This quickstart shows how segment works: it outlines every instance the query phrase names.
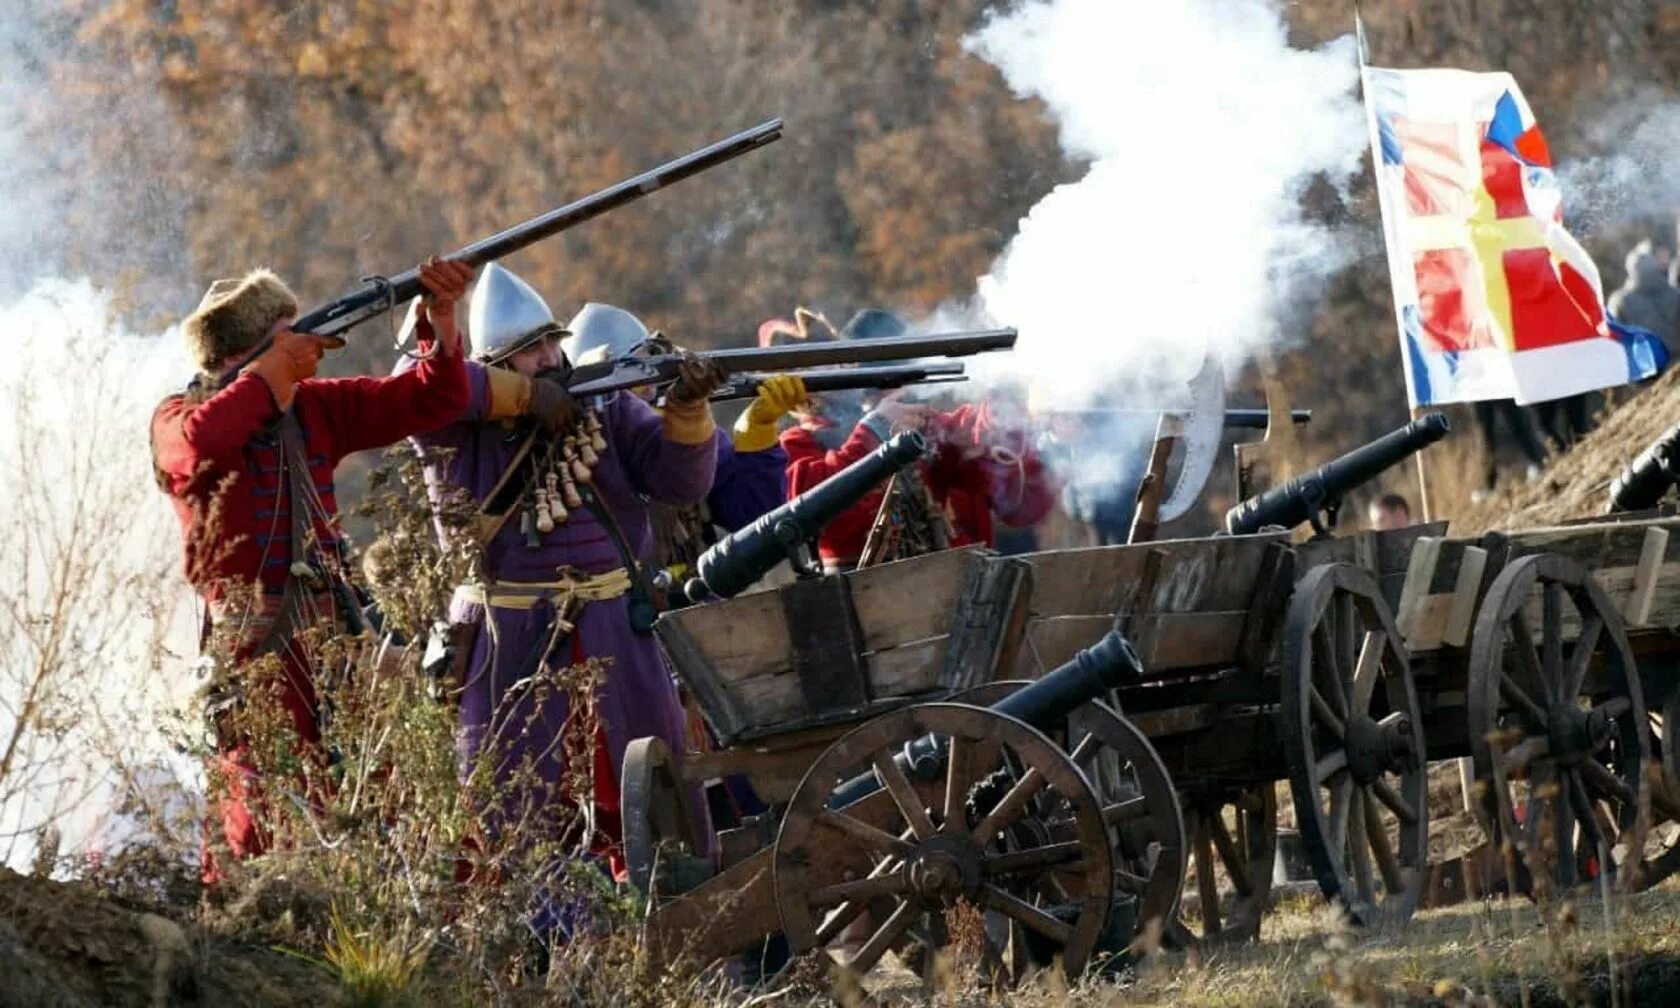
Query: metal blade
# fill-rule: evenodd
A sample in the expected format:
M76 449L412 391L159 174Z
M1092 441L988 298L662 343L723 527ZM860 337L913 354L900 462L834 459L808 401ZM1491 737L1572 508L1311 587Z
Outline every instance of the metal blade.
M1225 378L1219 359L1210 351L1205 357L1201 367L1189 383L1192 407L1182 424L1183 455L1177 480L1170 494L1160 507L1159 522L1170 521L1186 513L1198 498L1215 465L1225 422Z

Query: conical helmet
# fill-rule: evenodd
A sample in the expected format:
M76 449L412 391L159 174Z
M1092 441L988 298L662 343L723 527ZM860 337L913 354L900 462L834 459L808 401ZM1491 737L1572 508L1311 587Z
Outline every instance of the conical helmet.
M559 326L544 299L527 283L515 274L495 263L489 263L476 281L470 300L467 328L477 359L486 363L497 363L546 335L565 335L566 331Z
M570 335L562 345L567 357L575 365L617 359L628 356L651 339L651 334L645 325L632 313L611 305L591 302L584 305L566 327Z

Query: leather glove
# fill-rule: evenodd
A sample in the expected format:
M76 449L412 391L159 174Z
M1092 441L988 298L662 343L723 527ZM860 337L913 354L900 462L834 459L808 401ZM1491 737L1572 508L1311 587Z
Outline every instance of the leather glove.
M687 405L706 402L712 393L722 386L727 377L727 371L722 365L686 350L679 351L679 376L667 395L667 402L676 405Z
M550 433L559 433L570 429L578 415L577 404L561 382L546 376L546 373L531 379L530 401L526 411L542 429Z
M289 408L295 396L296 386L301 381L314 376L324 352L325 341L317 337L283 328L276 332L270 346L243 370L256 374L267 383L276 403L282 411Z
M766 450L777 442L777 422L796 406L806 401L807 395L802 379L795 375L779 374L768 377L761 382L756 397L736 422L733 433L733 445L738 452L756 452Z

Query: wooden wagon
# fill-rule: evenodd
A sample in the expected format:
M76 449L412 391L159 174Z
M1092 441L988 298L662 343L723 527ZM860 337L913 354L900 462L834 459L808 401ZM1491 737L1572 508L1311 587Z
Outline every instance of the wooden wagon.
M1403 920L1414 911L1429 873L1430 762L1469 758L1475 767L1477 816L1495 845L1512 839L1511 882L1539 892L1600 878L1644 886L1672 872L1680 855L1654 838L1653 818L1680 818L1662 728L1680 709L1673 685L1680 589L1675 517L1648 515L1457 539L1442 524L1294 543L1285 533L1170 541L1002 558L977 549L940 553L666 615L658 633L720 745L676 759L651 739L633 744L624 769L626 841L636 881L650 897L649 943L656 956L727 957L783 932L797 950L832 945L861 920L865 941L844 959L866 971L891 948L906 959L943 942L940 919L965 899L985 910L989 929L1044 945L1074 968L1140 940L1186 943L1257 935L1270 893L1279 816L1290 809L1323 893L1361 924ZM990 709L1116 629L1134 644L1144 672L1070 717L1035 726ZM709 839L688 832L683 785L742 774L771 809ZM715 846L717 873L702 881L662 875L659 865ZM846 792L856 774L872 775L871 790ZM1279 810L1277 783L1287 781L1288 807Z

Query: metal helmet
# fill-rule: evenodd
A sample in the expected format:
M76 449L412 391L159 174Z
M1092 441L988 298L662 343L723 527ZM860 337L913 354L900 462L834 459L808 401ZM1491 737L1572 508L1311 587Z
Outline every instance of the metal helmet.
M902 337L908 334L909 327L901 318L891 312L876 307L858 311L846 324L838 334L842 340L870 340Z
M618 359L629 355L652 338L650 331L634 314L612 305L591 302L585 304L571 320L567 327L569 334L563 345L567 358L575 365Z
M547 303L531 286L515 274L495 263L489 263L476 282L470 299L467 330L475 349L475 358L486 363L498 363L545 335L565 335L566 331L557 323Z

